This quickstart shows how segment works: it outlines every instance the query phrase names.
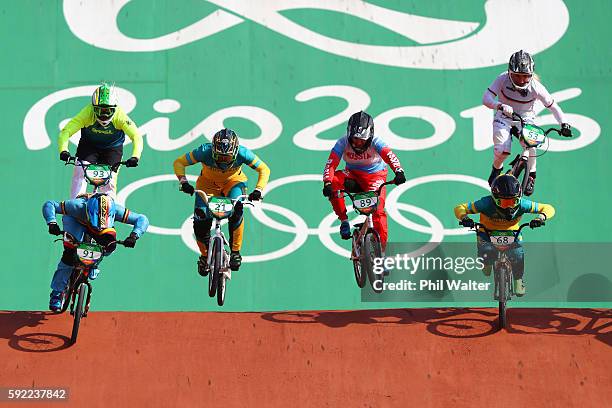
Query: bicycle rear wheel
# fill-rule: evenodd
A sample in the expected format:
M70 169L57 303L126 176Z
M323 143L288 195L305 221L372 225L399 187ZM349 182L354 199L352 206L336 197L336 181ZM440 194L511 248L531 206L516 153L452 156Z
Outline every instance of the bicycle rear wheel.
M208 248L212 251L212 267L209 273L209 283L208 292L210 297L214 297L217 291L219 275L220 267L220 260L217 254L222 248L222 241L218 238L214 238L212 248Z
M499 322L498 320L499 330L503 330L506 326L507 317L506 314L507 290L508 291L506 278L507 272L505 267L502 267L500 271L496 271L495 278L498 284L498 293L499 297L498 301Z
M378 234L374 231L370 231L365 234L363 249L362 247L361 260L362 270L366 270L371 286L375 293L381 293L383 289L383 285L384 273L377 274L374 270L374 266L375 258L382 258L382 250L380 240Z
M77 339L81 318L84 313L84 305L85 299L87 295L88 288L86 284L82 282L79 285L77 295L77 301L76 308L74 311L74 319L71 337L71 344L75 344Z
M353 260L354 274L357 284L359 288L364 288L366 281L366 273L362 266L361 262L360 255L363 249L359 241L359 230L354 230L352 238L352 244L353 252L352 255L356 256Z

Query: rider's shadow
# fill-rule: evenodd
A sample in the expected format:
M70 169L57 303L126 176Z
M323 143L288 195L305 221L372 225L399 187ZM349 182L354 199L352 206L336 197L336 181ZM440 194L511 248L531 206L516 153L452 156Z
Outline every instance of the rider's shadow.
M28 327L33 328L44 324L50 312L34 311L0 311L0 339L7 339L9 347L19 351L28 352L46 352L62 350L70 346L70 339L65 336L51 333L39 332L17 334L18 331Z
M522 334L575 335L592 335L595 339L600 341L609 346L612 346L612 311L608 309L531 309L513 308L511 311L510 327L507 329L509 333Z

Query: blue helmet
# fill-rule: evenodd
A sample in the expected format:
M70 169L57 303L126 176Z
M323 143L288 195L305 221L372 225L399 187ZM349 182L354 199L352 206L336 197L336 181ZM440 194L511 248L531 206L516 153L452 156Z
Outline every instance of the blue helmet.
M93 195L87 199L86 203L87 219L90 227L101 235L109 230L115 230L113 228L116 212L115 204L112 198L105 194L99 193Z

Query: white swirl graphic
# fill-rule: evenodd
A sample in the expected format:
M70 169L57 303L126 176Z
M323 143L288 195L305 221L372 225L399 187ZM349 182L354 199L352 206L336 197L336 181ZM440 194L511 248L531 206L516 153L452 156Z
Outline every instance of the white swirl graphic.
M549 48L563 36L569 25L569 12L562 0L488 0L484 5L485 17L484 23L457 21L419 16L392 10L362 1L328 0L324 1L306 0L268 0L264 2L244 0L209 0L220 8L199 21L174 32L150 39L136 39L123 34L117 25L117 16L129 0L65 0L63 4L64 15L68 26L75 36L93 46L114 51L145 52L168 50L206 38L249 20L294 40L325 52L361 61L390 66L408 68L453 70L493 66L505 63L511 53L519 49L525 49L535 54ZM412 46L391 46L362 44L336 39L313 31L288 19L281 12L294 9L324 10L350 15L384 28L422 45ZM512 17L520 10L520 18Z
M283 247L264 254L243 256L243 261L247 263L269 261L287 256L298 250L307 240L309 236L317 236L324 247L336 254L346 258L350 258L350 251L332 240L332 234L337 234L338 226L332 226L337 220L337 216L332 212L327 214L316 228L310 228L300 214L292 210L267 202L260 202L253 208L249 207L252 216L265 227L295 235L292 241ZM472 176L457 174L440 174L421 177L408 181L402 186L394 188L387 196L386 207L388 215L404 228L420 233L431 234L428 243L408 254L416 256L427 253L439 245L444 239L444 235L461 235L470 231L463 228L445 229L438 218L426 210L407 203L399 202L400 196L410 189L422 184L441 181L462 182L476 185L488 190L487 181ZM163 235L180 236L185 245L195 252L199 253L192 226L192 218L190 214L179 228L172 228L150 225L147 233ZM117 202L125 206L129 197L142 187L161 182L177 182L174 174L167 174L150 177L133 182L122 189L117 195ZM301 182L314 182L321 183L321 174L303 174L284 177L272 181L267 185L266 196L275 189ZM423 219L429 225L425 226L409 220L400 213L400 211L409 212ZM271 211L287 219L290 224L284 224L268 216L266 211ZM186 199L185 210L191 212L191 201ZM357 215L351 224L362 220L362 216ZM195 183L197 176L186 176L191 181ZM322 207L328 208L328 204L322 199ZM352 206L347 206L347 210L352 210Z

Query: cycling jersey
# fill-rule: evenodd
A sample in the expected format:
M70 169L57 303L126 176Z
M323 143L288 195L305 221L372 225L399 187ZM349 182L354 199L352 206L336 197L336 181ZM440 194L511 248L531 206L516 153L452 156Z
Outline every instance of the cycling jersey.
M550 205L532 201L525 198L521 198L516 214L510 220L506 219L504 215L499 212L492 196L485 196L476 201L460 204L455 207L454 211L457 219L463 219L466 215L480 213L480 221L488 230L517 230L523 214L528 213L543 214L548 219L553 217L555 213L554 207Z
M117 106L111 122L106 128L100 125L94 116L93 106L90 104L84 108L73 118L68 123L61 131L58 138L59 152L68 150L69 137L81 130L81 137L79 143L80 146L85 144L93 147L97 149L108 149L123 146L126 135L130 138L133 144L132 156L140 158L143 148L143 141L139 131L135 124L121 108Z
M341 159L345 161L347 170L355 170L367 173L376 173L386 169L386 164L390 165L394 172L403 171L398 158L381 138L375 135L372 140L371 144L365 152L361 153L356 153L351 146L346 135L337 141L330 154L324 170L323 181L330 182L333 178L335 170L339 164Z
M237 183L248 180L242 171L242 165L245 164L257 171L259 175L255 189L263 190L268 182L270 174L270 169L262 160L249 149L243 146L239 146L235 161L225 169L220 168L213 159L212 154L212 143L207 143L176 159L174 163L174 171L177 176L181 177L185 175L185 167L199 162L203 165L200 177L222 187L228 179L234 179Z

